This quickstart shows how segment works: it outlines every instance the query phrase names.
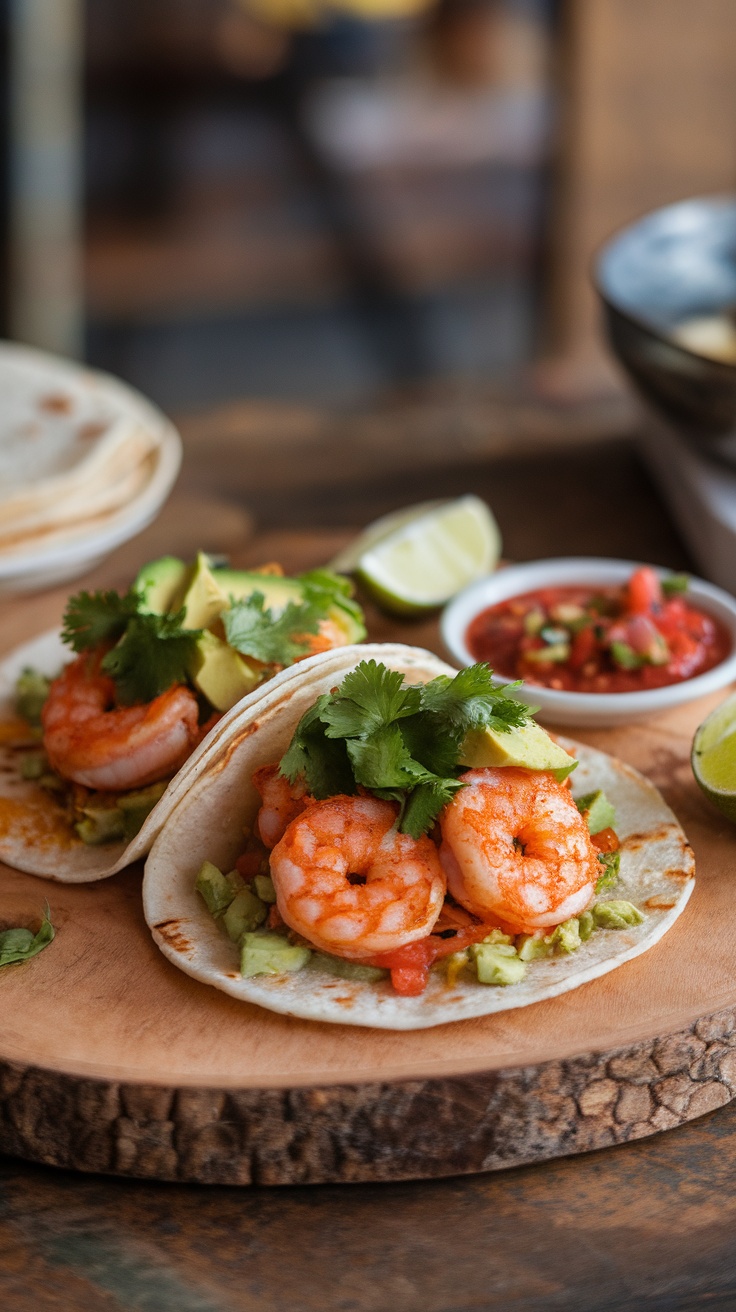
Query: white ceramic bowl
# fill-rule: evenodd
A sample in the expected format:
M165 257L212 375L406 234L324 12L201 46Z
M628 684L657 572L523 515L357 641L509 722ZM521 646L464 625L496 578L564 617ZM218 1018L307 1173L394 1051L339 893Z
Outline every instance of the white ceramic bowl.
M726 591L691 576L687 596L694 605L718 619L730 632L733 644L731 654L717 666L693 678L659 688L626 693L576 693L535 686L520 689L518 695L539 708L540 718L561 725L609 726L652 715L722 688L736 679L736 600ZM465 637L469 624L484 609L511 597L544 587L583 584L611 586L625 582L641 562L581 557L544 560L502 569L473 583L451 601L442 613L441 628L444 644L460 666L471 665L475 659L466 646ZM671 571L657 570L662 578ZM508 681L499 675L498 683Z

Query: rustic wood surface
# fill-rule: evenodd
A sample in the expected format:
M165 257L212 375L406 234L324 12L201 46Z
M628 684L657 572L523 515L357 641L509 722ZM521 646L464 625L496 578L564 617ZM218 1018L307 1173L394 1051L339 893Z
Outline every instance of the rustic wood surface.
M726 1103L736 1092L736 981L733 975L736 923L726 871L733 852L731 826L715 817L692 780L688 759L692 733L718 696L638 725L580 735L648 773L675 808L695 848L699 879L690 908L652 953L570 994L524 1009L409 1034L310 1024L240 1003L177 972L154 947L141 916L139 868L95 886L52 885L11 870L2 870L3 914L18 924L48 895L59 933L55 946L27 968L0 976L0 1148L54 1165L197 1182L286 1184L389 1180L492 1169L587 1150L665 1130ZM284 531L253 539L234 559L247 564L273 557L296 570L328 559L346 539L339 531L313 535ZM440 650L437 621L398 623L368 608L370 637L399 638ZM18 636L13 606L6 608L6 633Z
M731 1181L736 1150L736 1112L728 1106L673 1132L590 1155L459 1181L270 1191L259 1186L247 1196L215 1186L167 1185L79 1176L0 1158L0 1290L10 1305L26 1308L201 1310L222 1309L337 1308L352 1312L443 1312L513 1306L519 1309L684 1309L699 1306L732 1307L736 1298L736 1257L732 1240L735 1202ZM550 456L530 461L507 454L496 466L476 460L465 484L484 493L500 512L510 554L522 556L557 552L592 549L591 498L605 485L617 512L597 517L595 550L649 557L679 568L689 562L667 517L629 446L594 446L574 460ZM689 1036L679 1051L658 1049L662 1083L700 1065L700 1087L721 1083L732 1019L724 1017L722 1031ZM364 486L346 485L347 496L333 502L333 521L358 522L413 495L386 472ZM253 499L249 506L268 523L283 524L296 500L293 491L286 501ZM27 598L13 641L33 618L53 623L55 599ZM420 479L420 495L440 495L456 476L438 470L436 480ZM300 543L313 559L324 558L330 540L317 530ZM597 1083L625 1081L639 1098L636 1071L616 1067ZM430 1122L437 1106L416 1101L406 1123ZM568 492L559 516L550 508L550 478L556 479L555 493ZM197 462L190 455L183 486L197 487ZM124 581L115 557L103 570L106 581ZM223 488L247 503L247 488L231 487L224 469ZM145 1106L127 1103L128 1120L141 1120ZM577 525L566 511L577 500L582 510ZM319 501L311 523L325 523L326 512ZM92 1105L81 1103L79 1125L87 1122ZM711 1087L700 1110L716 1105ZM301 523L309 523L309 507L301 506ZM666 773L668 744L663 742L662 769ZM269 540L260 539L264 555L271 555Z

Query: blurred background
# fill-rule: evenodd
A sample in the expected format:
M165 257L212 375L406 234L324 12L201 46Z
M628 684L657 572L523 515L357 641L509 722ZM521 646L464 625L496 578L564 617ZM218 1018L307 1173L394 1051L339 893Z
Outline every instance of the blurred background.
M601 342L588 268L593 250L617 227L649 209L686 195L731 189L736 181L736 5L727 0L154 0L3 0L1 46L4 59L2 333L116 372L173 412L191 411L249 397L362 407L382 397L446 385L473 393L521 378L548 397L612 392L620 384Z

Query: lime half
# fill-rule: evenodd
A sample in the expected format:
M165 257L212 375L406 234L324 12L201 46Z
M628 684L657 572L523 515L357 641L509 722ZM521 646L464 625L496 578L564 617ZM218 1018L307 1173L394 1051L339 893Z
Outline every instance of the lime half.
M713 711L698 729L694 738L691 756L691 764L696 781L709 799L730 819L736 821L736 694Z
M497 524L487 505L477 497L469 495L427 509L379 539L361 553L354 569L364 586L385 609L397 614L407 615L418 614L441 606L468 584L496 567L500 554L501 540Z

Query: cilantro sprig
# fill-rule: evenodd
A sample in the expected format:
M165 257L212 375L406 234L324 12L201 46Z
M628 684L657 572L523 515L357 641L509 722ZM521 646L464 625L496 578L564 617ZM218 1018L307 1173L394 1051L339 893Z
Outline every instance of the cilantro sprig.
M417 838L429 830L443 807L463 785L458 778L462 744L468 730L486 728L505 733L528 722L530 709L508 694L515 684L498 687L492 682L492 672L486 664L476 664L453 677L441 676L424 685L405 685L403 674L371 660L361 662L333 693L322 695L303 717L280 764L281 773L293 783L302 776L314 798L324 798L339 793L354 794L360 787L400 804L399 830Z
M298 603L290 601L277 619L270 608L266 607L264 595L258 591L241 601L235 601L222 617L228 644L241 653L267 663L289 665L310 650L308 635L317 633L320 621L324 616L324 607L317 602Z
M118 701L123 705L150 701L176 684L186 682L194 663L200 630L183 628L184 613L158 615L139 610L144 604L143 595L131 590L122 595L114 591L80 592L69 599L64 617L61 639L79 653L110 645L101 663L102 670L114 679Z

